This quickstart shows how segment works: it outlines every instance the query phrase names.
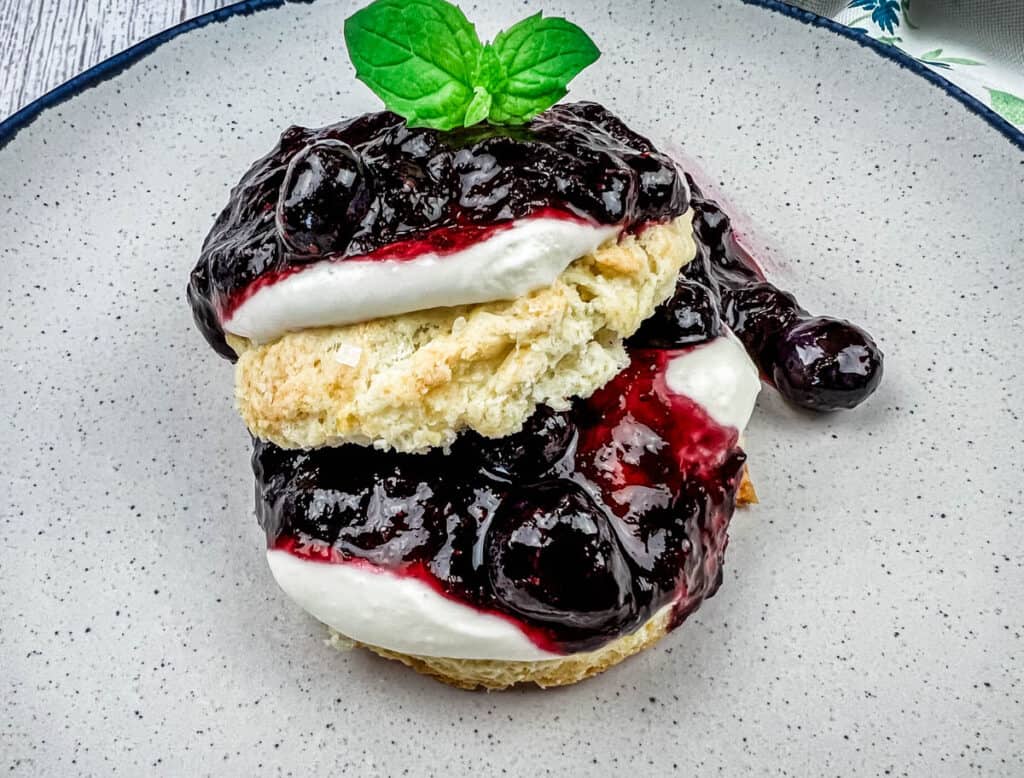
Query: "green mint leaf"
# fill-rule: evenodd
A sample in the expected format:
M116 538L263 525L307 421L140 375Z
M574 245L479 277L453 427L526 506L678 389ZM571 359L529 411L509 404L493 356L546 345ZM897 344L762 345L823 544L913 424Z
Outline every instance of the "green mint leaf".
M344 21L344 35L357 76L384 101L386 107L404 117L410 126L423 126L441 130L472 126L486 120L500 124L522 124L558 101L567 93L566 84L601 55L595 44L579 27L561 18L545 18L539 13L520 22L500 34L493 44L482 45L473 26L458 8L445 0L376 0Z
M488 118L492 123L500 125L510 125L525 124L532 118L556 103L567 94L567 89L563 88L539 97L518 97L507 94L499 94L495 96Z
M544 18L538 13L521 21L499 34L493 43L493 47L504 73L503 89L495 91L489 119L497 124L524 123L565 96L567 84L585 68L598 59L600 53L596 46L581 28L560 17Z
M483 48L472 25L457 7L443 0L377 0L349 17L344 24L344 37L358 77L383 100L387 108L405 117L410 126L422 126L445 130L464 125L468 108L476 101L475 112L480 112L479 102L474 89L474 76Z
M504 91L506 82L505 73L493 44L487 43L482 48L473 77L473 83L478 86L482 86L492 93Z
M484 121L487 117L492 105L493 99L491 94L485 87L477 86L472 99L465 112L464 119L464 126L469 127Z

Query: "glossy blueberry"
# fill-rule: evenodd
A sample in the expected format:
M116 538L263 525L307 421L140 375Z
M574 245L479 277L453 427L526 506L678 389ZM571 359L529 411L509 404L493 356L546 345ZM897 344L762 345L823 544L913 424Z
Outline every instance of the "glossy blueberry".
M706 341L718 336L721 331L721 322L717 301L711 290L702 284L691 281L680 281L672 298L657 308L654 313L629 340L629 345L635 348L651 348L670 349L681 348Z
M828 411L854 408L875 391L882 377L882 354L870 336L860 328L846 321L828 317L815 317L797 323L780 333L774 346L773 367L770 375L778 390L789 400L802 407L818 411Z
M757 282L734 287L723 286L721 291L722 299L722 313L725 322L742 341L750 354L760 363L764 360L762 355L775 334L790 326L803 316L804 312L792 295L766 282ZM770 369L761 363L762 370L768 374Z
M554 411L546 406L539 406L533 415L526 421L522 430L512 435L496 439L477 438L479 456L484 467L490 472L502 478L517 479L536 477L548 472L567 452L575 434L575 429L567 413Z
M729 217L712 201L707 201L695 196L691 202L694 212L694 232L700 241L713 250L718 249L722 246L725 236L731 229L731 223Z
M538 622L565 625L588 630L611 629L629 617L633 603L632 574L604 513L580 486L571 481L560 479L526 487L509 496L494 516L485 541L485 562L495 598L513 613Z
M637 208L642 209L656 208L659 203L677 201L686 197L686 190L684 182L672 160L665 155L655 152L650 152L630 157L629 162L638 175L639 182Z
M395 157L371 157L368 161L373 167L375 189L399 196L401 200L399 208L392 204L387 205L388 214L375 214L376 218L371 220L372 227L388 230L385 234L389 240L399 239L415 232L444 222L452 194L451 182L436 179L447 175L442 159L425 156L430 152L418 135L401 146L406 153Z
M665 486L635 486L630 493L631 500L628 512L616 525L618 536L625 552L639 568L645 571L648 581L662 592L674 591L683 572L683 564L692 547L690 534L693 530L697 507L684 492L675 498Z
M367 172L358 154L343 141L328 138L316 141L300 151L291 159L281 187L277 207L277 221L279 234L291 250L299 254L318 255L329 253L345 245L370 207L371 195Z
M332 546L345 529L364 520L373 476L363 468L354 469L354 460L349 451L341 449L335 463L343 470L348 470L353 476L340 481L332 477L332 470L322 467L318 458L278 448L260 441L254 441L252 464L257 484L256 510L259 521L272 539L289 534L319 540Z

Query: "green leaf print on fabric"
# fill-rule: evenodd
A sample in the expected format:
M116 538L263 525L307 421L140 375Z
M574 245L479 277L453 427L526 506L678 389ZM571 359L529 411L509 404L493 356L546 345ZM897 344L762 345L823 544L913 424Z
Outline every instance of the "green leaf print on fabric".
M1002 116L1012 123L1019 125L1024 125L1024 98L1019 97L1009 93L994 89L988 88L992 103L993 109Z
M949 70L952 64L971 66L982 66L984 63L970 58L949 56L942 56L943 49L937 48L920 55L916 58L921 62L940 68Z

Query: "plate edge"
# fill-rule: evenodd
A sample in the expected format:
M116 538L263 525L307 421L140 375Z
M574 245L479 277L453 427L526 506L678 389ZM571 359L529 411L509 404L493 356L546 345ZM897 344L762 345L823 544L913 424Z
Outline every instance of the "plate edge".
M813 26L831 31L835 34L853 41L883 58L894 62L903 68L925 79L981 118L1002 134L1014 145L1024 151L1024 130L1017 127L960 87L937 73L897 47L883 43L873 38L865 32L856 30L831 19L795 6L781 0L740 0L743 4L764 8Z
M152 36L94 65L24 106L0 123L0 150L5 147L46 109L56 107L72 97L117 75L165 43L185 33L240 15L247 15L292 3L312 3L316 0L240 0L226 6L185 21ZM884 44L867 35L827 18L778 0L739 0L744 4L762 8L828 31L853 41L930 82L990 125L1020 149L1024 151L1024 132L959 87L895 47Z
M0 122L0 150L9 144L21 130L30 125L43 111L52 108L85 91L116 76L167 42L181 35L214 23L220 23L237 16L246 16L291 3L311 3L315 0L238 0L223 7L186 20L153 35L97 63L30 102Z

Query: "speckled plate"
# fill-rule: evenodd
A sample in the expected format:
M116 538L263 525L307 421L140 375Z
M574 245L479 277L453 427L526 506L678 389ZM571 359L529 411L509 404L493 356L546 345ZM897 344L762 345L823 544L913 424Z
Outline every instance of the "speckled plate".
M997 775L1022 775L1024 543L1020 492L1024 183L1024 140L971 103L803 15L780 13L776 4L702 1L469 3L467 10L486 36L537 7L569 14L593 34L606 55L574 84L573 96L599 98L640 127L684 146L744 214L750 239L775 279L812 307L863 322L879 339L888 356L886 382L859 411L815 418L790 411L765 390L747 444L762 503L735 518L723 587L684 627L654 649L595 679L564 690L460 693L363 653L338 654L323 644L324 631L280 594L267 570L252 507L247 436L231 405L231 367L212 353L192 325L182 291L201 241L235 180L288 123L321 124L377 105L352 76L339 33L349 0L284 5L264 0L204 19L95 70L0 127L2 299L0 323L0 483L0 770L15 775L641 775Z

